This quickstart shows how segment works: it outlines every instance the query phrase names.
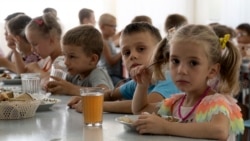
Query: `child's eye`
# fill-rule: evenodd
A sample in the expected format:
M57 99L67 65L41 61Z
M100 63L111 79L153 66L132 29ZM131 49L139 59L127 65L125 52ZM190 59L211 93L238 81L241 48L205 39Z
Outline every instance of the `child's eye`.
M198 64L198 62L196 61L190 61L190 65L193 66L199 65Z
M172 64L179 64L180 61L177 59L171 59Z
M127 56L131 55L130 54L130 51L124 51L123 50L122 55Z
M139 51L137 52L141 52L145 50L145 48L144 47L140 47L136 49Z
M71 55L69 55L69 58L77 58L75 56Z

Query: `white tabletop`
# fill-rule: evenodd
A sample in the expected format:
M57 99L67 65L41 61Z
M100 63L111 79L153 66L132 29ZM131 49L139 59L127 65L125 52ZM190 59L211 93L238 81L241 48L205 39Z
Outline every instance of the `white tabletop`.
M68 96L51 96L54 98L61 99L62 101L52 106L50 111L45 111L37 112L35 116L31 118L16 120L0 120L0 141L155 141L193 141L197 139L195 139L176 137L170 136L148 135L141 135L135 132L129 132L125 130L123 125L114 120L117 117L123 116L123 114L118 114L104 113L103 118L104 118L102 128L91 128L83 126L82 114L78 113L74 110L68 108L66 104L70 97Z

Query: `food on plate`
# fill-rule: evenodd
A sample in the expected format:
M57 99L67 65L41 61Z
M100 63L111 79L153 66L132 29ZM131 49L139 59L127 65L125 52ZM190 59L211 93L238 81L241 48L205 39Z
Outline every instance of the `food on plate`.
M4 90L0 90L0 101L4 101L9 100L9 99L14 97L14 95L12 91Z
M46 104L57 103L58 101L58 99L46 98L44 98L41 102L41 106L42 104Z
M11 76L7 73L4 73L0 74L0 79L11 79Z
M24 93L23 94L19 94L18 96L13 99L18 100L30 101L33 101L34 100L32 96L30 94Z
M132 124L134 121L135 120L133 120L127 116L122 116L124 117L119 117L119 120L123 122Z
M164 119L170 122L179 122L179 119L175 117L171 116L167 116L163 117Z
M12 91L0 91L0 102L3 101L32 101L34 100L31 95L26 93L20 94L18 96L14 97L14 95Z

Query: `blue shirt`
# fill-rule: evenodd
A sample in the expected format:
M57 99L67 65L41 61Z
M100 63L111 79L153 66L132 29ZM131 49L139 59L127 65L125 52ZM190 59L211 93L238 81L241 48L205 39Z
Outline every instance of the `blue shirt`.
M158 93L164 97L164 98L168 98L173 94L182 92L175 86L175 85L172 80L168 72L167 74L166 80L164 80L158 81L154 84L149 87L148 90L148 94L154 92ZM132 100L136 87L136 82L134 80L130 80L130 81L124 84L119 88L120 92L121 93L123 98L128 100Z

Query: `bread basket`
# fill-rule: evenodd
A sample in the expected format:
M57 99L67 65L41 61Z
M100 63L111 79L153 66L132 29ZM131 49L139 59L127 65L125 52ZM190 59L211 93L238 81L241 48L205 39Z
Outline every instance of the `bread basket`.
M16 100L12 100L4 101L0 101L0 119L21 119L33 117L35 114L37 109L41 102L40 100L27 100L20 99Z

